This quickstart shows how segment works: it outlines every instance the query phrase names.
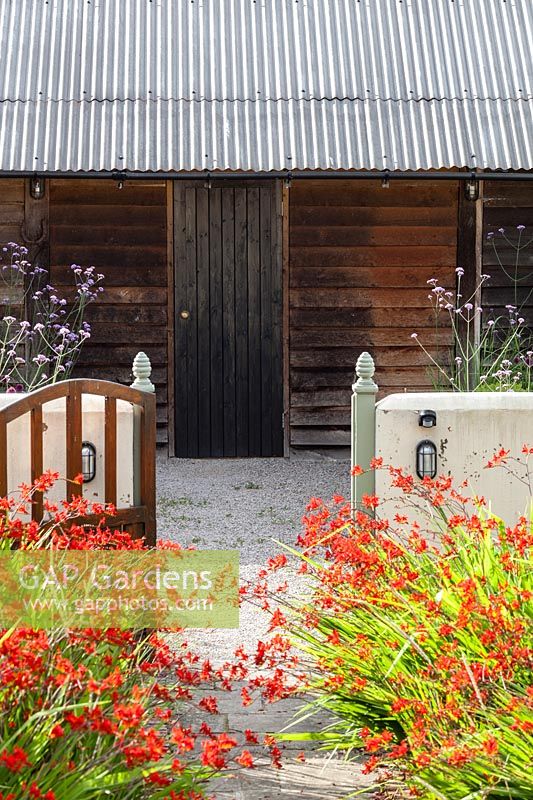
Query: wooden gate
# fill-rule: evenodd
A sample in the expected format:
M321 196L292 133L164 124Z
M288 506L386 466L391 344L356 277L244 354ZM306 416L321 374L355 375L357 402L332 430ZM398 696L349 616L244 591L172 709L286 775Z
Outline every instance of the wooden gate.
M176 456L184 457L276 456L283 454L282 299L281 217L281 189L278 181L262 181L258 183L213 182L209 188L201 184L176 181L174 187L175 353L175 406Z
M137 488L133 506L119 509L108 520L110 527L124 529L139 537L144 536L147 546L156 546L155 489L156 405L155 394L105 381L77 379L65 381L40 389L25 396L0 410L0 498L7 494L8 484L7 439L9 423L25 414L30 413L31 482L43 474L43 405L53 400L66 397L65 442L67 473L64 477L71 480L82 472L82 398L84 394L105 397L104 436L105 502L115 504L117 500L117 399L131 403L134 408L134 452L136 460L133 473L137 475ZM32 519L40 521L43 515L42 497L37 494L32 507ZM67 483L67 499L82 494L84 488L80 484ZM88 518L86 522L98 522Z

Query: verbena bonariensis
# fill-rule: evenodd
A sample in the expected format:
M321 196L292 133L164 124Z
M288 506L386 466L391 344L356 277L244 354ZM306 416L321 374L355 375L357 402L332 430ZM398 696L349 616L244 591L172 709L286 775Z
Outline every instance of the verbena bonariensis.
M94 267L83 268L73 264L70 269L73 283L68 299L64 297L47 281L48 273L46 269L31 265L27 259L28 249L12 242L0 249L0 370L0 391L29 391L68 378L78 358L83 344L90 336L91 327L85 318L86 307L93 302L103 290L103 275L96 273Z

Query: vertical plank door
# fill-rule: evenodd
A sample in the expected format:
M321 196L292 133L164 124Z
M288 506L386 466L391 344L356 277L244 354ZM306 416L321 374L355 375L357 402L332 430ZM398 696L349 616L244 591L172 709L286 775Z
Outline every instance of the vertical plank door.
M178 457L224 457L279 456L283 455L282 282L280 190L275 181L231 183L217 180L208 188L204 184L175 181L174 186L175 355L175 452Z

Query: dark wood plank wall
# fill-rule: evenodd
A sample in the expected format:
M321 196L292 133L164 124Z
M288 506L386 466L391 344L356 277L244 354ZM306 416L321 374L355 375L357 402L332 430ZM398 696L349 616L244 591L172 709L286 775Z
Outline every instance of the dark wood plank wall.
M482 301L486 311L485 318L507 313L504 307L508 304L517 305L531 326L533 325L533 242L527 247L523 246L533 238L533 184L528 182L496 181L484 182L483 199L483 272L491 276L485 285ZM515 268L516 272L518 292L515 296L514 285ZM526 226L521 236L517 228L520 224ZM516 259L518 245L521 246L517 266ZM495 236L490 239L486 237L491 231ZM504 236L498 231L504 229Z
M437 337L429 304L427 280L435 276L448 288L455 283L458 185L453 182L392 182L387 190L377 181L334 180L293 181L290 191L290 399L291 446L347 445L349 441L349 403L356 359L363 350L369 350L375 358L381 394L432 388L427 370L427 358L410 337L416 331L431 351L436 352L437 343L449 343L449 333L443 330Z
M158 406L158 442L167 442L167 264L166 187L164 182L143 181L126 183L120 190L114 180L70 180L53 179L50 183L50 254L52 284L63 290L71 285L70 264L77 263L84 267L94 265L97 271L105 275L105 289L98 301L88 309L87 318L92 327L91 339L85 344L75 375L91 378L101 378L127 384L131 382L131 367L133 358L139 350L144 350L151 359L153 370L152 380L156 386Z
M22 229L24 218L25 184L23 179L0 179L0 247L11 241L22 244Z
M29 190L30 186L29 180L19 179L0 180L0 248L10 242L25 246L28 251L27 260L34 266L48 267L48 192L39 201L32 198ZM21 280L19 290L18 299L22 301L24 293ZM4 264L9 258L9 252L2 253ZM31 315L30 307L26 307L25 314ZM12 302L16 297L12 296Z
M24 219L25 186L23 180L6 180L0 180L0 264L4 265L10 262L10 251L4 253L1 249L11 242L15 242L19 244L24 244L22 234ZM6 303L14 304L22 301L23 288L21 284L20 289L8 290L7 285L0 277L0 317L7 312Z

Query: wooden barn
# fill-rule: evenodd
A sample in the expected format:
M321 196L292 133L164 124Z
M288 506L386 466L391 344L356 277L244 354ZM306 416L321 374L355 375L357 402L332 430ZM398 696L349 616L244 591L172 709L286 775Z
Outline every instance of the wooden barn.
M70 264L92 265L105 274L105 291L89 313L92 330L77 373L128 383L133 355L143 349L152 361L157 390L159 439L178 457L287 456L293 448L341 447L349 442L349 399L355 361L363 349L371 349L377 363L382 393L428 388L427 360L410 335L416 330L431 349L438 344L426 286L432 276L453 287L456 267L463 266L470 287L484 271L493 275L483 300L493 308L509 301L508 278L484 243L488 229L533 225L533 6L530 0L195 0L117 0L113 2L0 0L0 241L26 243L33 261L47 268L54 286L66 287ZM524 252L522 264L533 265L533 257Z

